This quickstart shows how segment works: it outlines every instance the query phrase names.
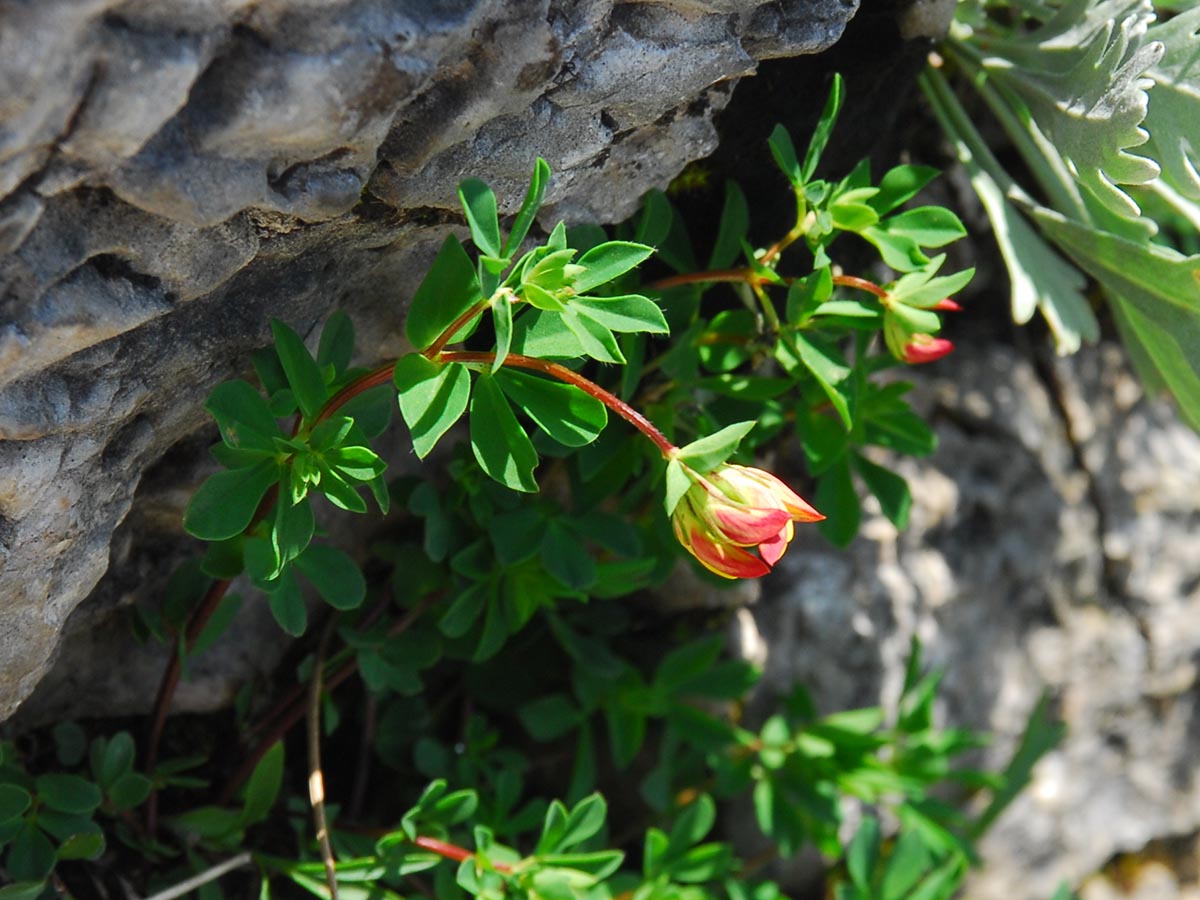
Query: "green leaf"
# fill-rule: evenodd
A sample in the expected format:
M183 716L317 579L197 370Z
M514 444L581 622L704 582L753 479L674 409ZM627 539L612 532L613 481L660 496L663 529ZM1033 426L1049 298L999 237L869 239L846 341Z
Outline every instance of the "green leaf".
M1003 40L989 40L984 67L992 79L1018 101L1018 116L1030 116L1058 153L1070 164L1073 176L1112 212L1125 218L1139 215L1138 207L1118 185L1147 183L1158 176L1160 167L1152 161L1128 151L1146 142L1148 135L1140 126L1149 106L1145 73L1163 57L1163 46L1146 38L1146 26L1155 18L1150 3L1127 7L1121 17L1114 19L1112 5L1091 0L1069 0L1030 33L1017 32Z
M560 315L533 309L515 320L511 351L521 354L546 359L571 359L585 355L585 349L572 330Z
M280 436L280 431L266 400L261 393L244 380L233 380L218 385L208 397L205 407L217 422L223 440L229 447L274 451L273 438Z
M356 563L343 551L328 545L312 544L295 561L296 566L314 586L322 598L335 609L344 610L357 608L366 597L366 584L364 576Z
M756 426L755 420L731 424L711 435L699 439L680 448L676 458L685 463L692 469L701 474L709 472L728 460L736 450L741 440Z
M462 591L438 621L438 629L449 638L459 638L466 634L474 624L483 610L493 586L486 582L474 582Z
M41 882L51 873L55 862L55 849L44 833L31 822L26 822L12 841L9 848L6 865L7 875L16 882L32 881Z
M34 881L23 881L0 887L0 900L36 900L46 889L45 880L39 879Z
M818 478L814 505L825 513L826 519L818 523L818 527L828 540L840 547L848 546L858 531L861 514L858 497L853 484L848 461L844 458Z
M307 612L302 594L294 573L290 567L284 570L277 583L271 586L268 592L268 603L274 617L284 631L293 636L298 636L304 633L307 622Z
M273 807L282 785L284 766L284 747L282 741L277 741L264 755L256 766L247 783L243 805L239 818L239 827L243 827L265 820Z
M1008 200L1000 183L1008 179L940 73L930 68L921 78L921 84L970 179L972 185L993 225L993 232L1010 277L1013 320L1020 324L1029 321L1036 309L1040 309L1052 331L1058 352L1064 354L1076 352L1084 340L1093 341L1099 338L1099 327L1085 294L1086 281L1076 268L1069 264L1047 244Z
M665 334L670 331L661 310L652 300L639 295L628 295L619 297L605 298L577 297L570 303L573 310L594 320L612 331L629 333L644 332L655 334Z
M423 350L428 347L463 314L483 298L474 267L458 239L452 235L448 235L427 275L413 296L406 321L406 335L416 349Z
M572 307L561 316L561 320L572 332L587 355L601 362L624 364L626 361L611 330L589 316L584 316Z
M907 526L912 503L912 497L907 481L901 476L868 460L860 454L855 454L853 458L854 467L866 484L879 501L884 515L900 530L904 530Z
M120 778L132 770L136 750L132 736L127 732L121 731L107 741L98 769L94 774L100 787L106 790Z
M906 202L914 196L927 184L940 174L937 168L913 165L901 165L895 167L885 174L878 186L878 192L867 201L881 217Z
M806 180L803 175L797 157L794 145L788 132L781 124L777 124L768 139L769 148L779 168L795 188L801 188Z
M312 358L300 337L285 323L277 319L271 319L271 326L278 355L292 391L305 418L312 419L319 413L327 397L327 390L319 368Z
M854 885L866 895L872 894L872 874L879 855L881 839L878 821L872 817L865 817L860 825L846 852L846 861L847 871Z
M277 501L271 537L272 549L281 566L297 557L309 544L313 535L315 526L311 504L307 498L294 505L285 500Z
M388 385L382 384L356 395L342 405L340 412L344 416L353 420L355 426L365 440L372 440L382 434L390 423L394 406L393 391Z
M883 223L883 228L891 234L902 234L912 239L921 247L940 247L964 237L967 232L958 217L947 208L935 206L925 206L906 211L888 218Z
M106 844L103 832L96 831L75 834L63 841L57 849L57 859L62 860L95 860L104 852Z
M22 815L31 805L32 799L29 793L17 785L9 784L0 784L0 825L13 820Z
M272 460L264 460L251 467L216 473L208 478L192 497L185 512L183 522L185 529L194 536L204 540L215 541L231 538L241 533L249 524L262 498L279 477L278 465Z
M1110 294L1118 300L1125 318L1133 325L1151 359L1174 394L1183 415L1195 427L1200 428L1200 394L1192 390L1200 380L1200 304L1197 300L1197 289L1200 284L1200 255L1188 257L1155 245L1142 245L1079 223L1040 207L1033 212L1042 229L1071 256L1074 261L1100 282Z
M502 257L496 198L494 194L486 183L476 178L469 178L459 184L458 195L468 221L473 242L487 256Z
M526 492L537 492L537 485L532 473L539 459L528 437L517 421L502 392L490 375L480 374L470 401L470 432L472 449L477 460L485 472L495 480L514 490Z
M741 250L742 241L746 239L749 226L749 208L744 194L735 181L726 180L724 202L717 235L707 268L711 270L728 268L737 260Z
M530 184L521 206L515 217L510 231L500 255L504 257L511 257L519 248L535 218L545 193L551 174L550 166L540 156L535 163Z
M844 88L841 74L834 73L829 95L806 152L804 161L800 171L800 179L803 184L811 180L834 127L844 98Z
M548 742L563 736L575 728L581 720L581 714L569 697L561 692L543 696L520 707L517 711L518 717L526 731L537 741ZM557 841L547 846L539 843L537 853L549 852L558 849L559 845Z
M609 282L637 266L655 252L654 248L641 244L622 241L611 241L596 246L581 256L577 264L586 270L577 277L573 285L576 294L584 294L593 289Z
M403 356L397 363L394 375L401 413L410 430L415 451L420 458L427 456L445 433L466 411L470 394L470 375L466 367L459 363L437 364L416 353Z
M496 373L496 382L512 403L522 410L551 438L569 447L585 446L595 440L607 423L607 411L603 403L576 387L510 369Z
M799 360L817 381L848 430L852 427L848 401L843 393L838 389L838 385L846 379L850 373L850 368L842 361L833 356L831 351L823 349L809 341L804 335L797 333L793 335L792 346Z
M98 808L102 800L101 790L94 784L80 776L60 773L53 773L38 777L36 781L36 790L39 800L47 806L61 812L76 814L88 814Z
M343 310L336 310L325 323L320 336L316 362L319 368L332 367L336 377L344 373L349 366L355 344L355 334L352 320Z
M1161 42L1164 47L1163 57L1148 70L1155 82L1144 124L1151 134L1146 154L1162 166L1164 180L1185 197L1200 201L1200 132L1197 125L1200 108L1200 79L1196 67L1196 56L1200 40L1196 37L1200 24L1200 8L1193 5L1190 9L1181 7L1179 14L1153 25L1147 32L1147 40Z
M329 451L325 456L327 462L337 469L339 473L349 480L368 482L381 475L386 469L386 463L367 446L342 446Z
M109 788L108 793L109 800L116 809L122 811L131 810L142 804L148 797L153 785L150 779L140 773L128 772L123 775Z
M582 544L578 537L568 531L557 522L552 521L547 529L541 551L541 559L545 570L571 589L585 590L594 584L597 576L595 561Z

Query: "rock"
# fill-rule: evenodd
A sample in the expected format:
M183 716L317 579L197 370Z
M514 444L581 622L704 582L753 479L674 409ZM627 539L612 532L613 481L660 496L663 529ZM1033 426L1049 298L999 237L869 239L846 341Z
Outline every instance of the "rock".
M798 538L776 572L764 582L763 600L753 612L767 647L766 685L778 693L800 679L826 710L894 702L900 690L910 639L922 639L928 664L945 670L940 708L946 723L995 733L986 764L1000 767L1011 753L1032 707L1045 690L1068 727L1068 737L1036 768L1034 781L983 840L984 869L973 876L968 892L978 898L1048 898L1062 879L1076 886L1118 853L1138 850L1154 838L1200 830L1200 784L1194 776L1200 741L1196 662L1200 647L1200 437L1181 423L1168 405L1146 401L1116 346L1106 345L1037 368L1011 349L962 347L945 369L949 377L920 378L915 400L931 415L941 442L935 456L899 463L915 494L911 528L899 535L874 506L858 539L845 551L832 550L813 535Z
M515 208L538 153L556 169L546 216L616 221L631 213L646 189L664 186L687 162L710 152L717 141L713 121L737 79L753 73L760 59L815 52L835 41L857 5L847 0L753 3L711 0L618 4L606 0L456 0L449 3L285 0L0 0L0 377L0 720L11 713L45 673L68 615L88 595L113 559L112 535L127 514L142 475L171 447L205 425L202 402L213 385L246 369L249 351L268 342L268 317L279 316L306 334L335 305L355 312L370 360L399 352L403 309L447 226L461 226L454 187L468 173L493 182L507 212ZM198 455L178 460L177 486L196 484ZM178 519L167 517L160 526L178 537Z

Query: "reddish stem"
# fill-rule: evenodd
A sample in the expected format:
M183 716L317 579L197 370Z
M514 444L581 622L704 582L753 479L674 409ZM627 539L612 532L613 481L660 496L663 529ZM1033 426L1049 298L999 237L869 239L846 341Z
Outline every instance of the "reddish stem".
M647 418L623 400L576 372L560 364L538 358L509 353L505 358L504 365L535 370L577 387L607 406L639 430L656 445L665 457L671 457L678 448ZM440 353L438 359L444 362L479 363L493 363L497 354L490 352L462 351L445 351Z
M752 271L747 268L736 269L714 270L702 272L678 274L649 283L646 288L653 290L664 290L674 287L708 282L749 283L753 282L755 277Z
M475 858L475 854L461 847L433 838L418 835L413 842L416 846L453 860L461 862ZM492 864L496 871L504 873L511 873L513 867L500 863Z
M868 292L882 299L889 296L888 292L878 285L868 280L856 276L844 275L834 275L832 278L833 283L837 285L854 288Z
M457 317L426 350L422 351L422 355L431 360L438 355L451 339L476 316L481 314L489 307L488 300L481 300L473 305Z
M391 382L396 361L392 360L367 373L344 387L326 402L313 421L314 426L327 419L352 398L370 389Z
M157 761L163 730L182 672L182 660L179 652L174 652L162 677L156 698L146 746L145 770L152 773ZM352 398L391 379L395 363L392 361L375 369L346 386L326 402L313 421L314 425L328 418ZM185 652L189 652L230 587L231 580L221 580L213 583L190 618L185 630ZM244 533L249 533L266 515L278 497L278 486L274 485L264 496ZM157 816L157 792L152 792L147 799L146 812L147 831L151 836L156 832ZM292 430L293 437L297 434L302 423L298 416Z

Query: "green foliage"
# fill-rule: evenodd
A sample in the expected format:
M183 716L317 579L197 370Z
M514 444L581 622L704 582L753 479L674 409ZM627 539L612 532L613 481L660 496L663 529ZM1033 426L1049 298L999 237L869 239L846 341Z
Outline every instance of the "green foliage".
M1142 379L1151 390L1169 389L1188 424L1200 429L1200 305L1195 298L1200 259L1153 243L1157 225L1142 216L1136 197L1146 196L1194 229L1200 222L1195 148L1200 147L1200 77L1193 62L1200 47L1200 16L1194 8L1161 19L1150 2L1126 3L1115 0L1068 0L1022 7L1018 16L1007 3L974 0L961 4L946 48L956 70L979 92L1037 183L1019 186L995 158L940 70L930 68L923 78L923 88L994 225L996 236L1011 277L1013 318L1022 323L1039 307L1054 333L1059 351L1068 354L1099 335L1098 324L1083 291L1085 274L1098 283Z
M1020 788L1059 734L1041 710L1013 764L1000 775L959 768L960 756L983 743L977 734L939 728L932 716L939 676L922 672L916 647L900 705L819 715L800 687L758 722L742 718L760 673L746 661L723 658L723 640L711 633L648 634L643 610L609 600L670 583L679 552L667 518L694 478L789 443L810 479L828 538L845 545L858 531L860 483L901 528L913 501L906 482L886 464L893 454L929 455L935 435L905 400L909 385L883 373L906 360L911 342L940 332L942 300L965 286L974 272L943 273L939 250L965 233L948 209L907 205L937 173L921 166L897 166L875 183L865 162L831 180L815 177L843 100L842 82L835 78L819 124L802 157L781 128L769 143L796 206L789 231L766 249L749 246L750 203L730 182L706 273L682 216L662 193L650 193L638 218L617 228L534 228L551 172L539 159L515 217L483 181L467 179L458 191L472 246L448 235L410 302L406 330L413 352L375 370L356 369L353 324L337 312L320 329L315 357L292 326L272 321L273 345L253 357L258 386L239 380L217 386L206 403L221 436L212 453L220 466L189 503L184 527L212 544L202 560L182 565L165 588L161 611L139 611L142 631L176 647L184 665L221 635L241 601L222 597L227 581L243 576L298 645L298 681L323 675L324 695L297 688L264 712L254 684L240 697L236 724L248 764L199 806L181 793L209 785L204 759L169 760L141 775L127 734L91 742L89 777L72 772L0 779L0 838L11 842L9 873L40 889L55 861L106 852L94 829L51 828L44 810L66 818L129 813L163 790L165 833L117 833L144 858L175 865L181 879L244 847L252 852L267 897L272 887L346 896L567 900L783 900L780 890L739 859L715 821L724 803L751 797L762 839L784 857L814 846L826 856L839 897L935 897L960 886L977 838ZM279 734L306 717L310 742L333 741L336 770L349 740L363 781L348 799L344 784L323 803L334 874L328 878L301 786L319 795L322 781L285 754ZM323 540L329 508L367 514L369 499L392 518L377 544L350 555ZM398 405L417 459L437 462L436 474L392 478L374 445ZM892 273L880 284L845 275L837 263L849 240L876 252ZM933 798L952 788L991 792L989 809L976 821ZM57 755L78 766L86 737L65 728ZM842 846L853 804L869 810L853 843ZM621 820L611 823L604 793L619 785ZM880 831L875 811L900 824L894 845ZM353 674L363 703L333 693ZM642 263L676 270L676 276L647 281ZM308 625L314 607L323 623L319 644Z

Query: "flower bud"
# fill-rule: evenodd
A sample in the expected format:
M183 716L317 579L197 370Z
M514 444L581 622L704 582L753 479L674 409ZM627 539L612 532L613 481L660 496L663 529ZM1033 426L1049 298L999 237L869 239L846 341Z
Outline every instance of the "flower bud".
M912 364L918 364L931 362L941 358L953 351L954 345L949 339L937 338L927 334L914 334L903 349L903 361Z
M691 487L677 505L672 517L675 532L682 545L710 571L727 578L746 578L764 576L782 556L794 534L794 522L812 522L825 518L774 475L759 469L726 464L703 476L695 475Z

